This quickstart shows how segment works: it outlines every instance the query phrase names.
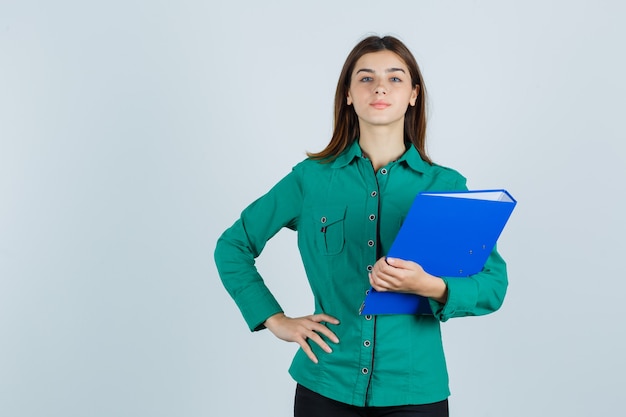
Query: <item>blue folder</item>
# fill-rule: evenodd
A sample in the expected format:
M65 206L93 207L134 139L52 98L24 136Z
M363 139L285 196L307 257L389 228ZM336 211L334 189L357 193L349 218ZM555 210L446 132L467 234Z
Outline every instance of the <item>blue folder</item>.
M517 202L506 190L486 190L443 192L423 192L417 195L387 255L389 257L413 261L421 265L425 271L433 275L443 277L466 277L480 272L495 245ZM389 292L378 292L371 288L362 305L360 313L365 315L384 314L433 314L427 298L412 294Z

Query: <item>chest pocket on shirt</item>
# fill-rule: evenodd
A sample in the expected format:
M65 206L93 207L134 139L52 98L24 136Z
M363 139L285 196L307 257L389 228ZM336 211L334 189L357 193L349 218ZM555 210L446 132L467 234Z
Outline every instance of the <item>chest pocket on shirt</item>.
M314 208L312 212L317 230L315 234L316 238L316 245L321 252L326 255L335 255L339 253L343 250L345 240L344 223L346 211L346 206L329 206L325 207Z

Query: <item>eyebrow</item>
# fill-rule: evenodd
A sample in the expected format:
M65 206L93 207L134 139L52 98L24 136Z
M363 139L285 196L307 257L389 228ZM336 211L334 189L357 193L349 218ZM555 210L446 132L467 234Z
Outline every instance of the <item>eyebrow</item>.
M400 68L390 68L385 70L386 73L399 72L406 73L404 69ZM359 69L356 73L357 74L361 72L372 73L372 74L376 72L375 71L371 69L365 68L361 68L363 69Z

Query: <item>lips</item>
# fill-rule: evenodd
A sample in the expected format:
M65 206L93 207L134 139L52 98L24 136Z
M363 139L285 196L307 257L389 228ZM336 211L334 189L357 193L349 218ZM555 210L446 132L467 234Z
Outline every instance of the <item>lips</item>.
M383 100L379 100L372 102L370 105L376 109L384 109L390 106L390 104Z

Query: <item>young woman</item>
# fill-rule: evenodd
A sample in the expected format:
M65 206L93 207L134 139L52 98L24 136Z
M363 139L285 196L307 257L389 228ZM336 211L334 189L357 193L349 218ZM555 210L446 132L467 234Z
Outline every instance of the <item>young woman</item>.
M425 272L417 263L385 256L416 194L425 190L465 190L467 181L457 171L432 163L425 151L426 93L420 70L411 52L396 37L373 37L365 39L355 46L345 62L336 90L334 132L330 143L320 153L312 153L267 193L244 210L239 220L221 236L216 247L215 260L224 285L237 304L251 330L268 329L279 338L300 345L289 372L296 381L295 416L448 416L448 380L439 323L453 317L488 314L499 308L506 292L507 278L505 263L494 248L482 272L466 278L435 277ZM298 247L315 300L315 312L310 316L295 318L286 316L254 267L254 258L260 254L267 241L283 227L298 231ZM379 291L409 292L428 297L434 315L359 315L359 309L370 286Z

